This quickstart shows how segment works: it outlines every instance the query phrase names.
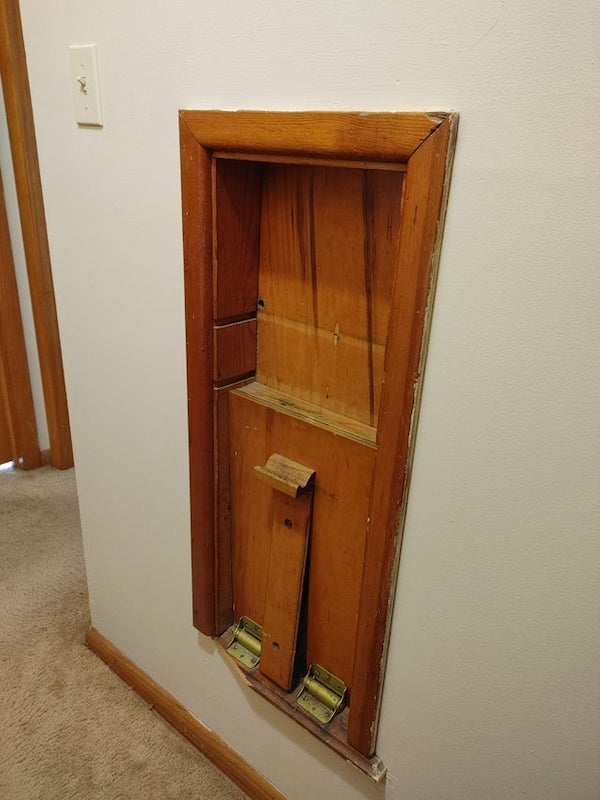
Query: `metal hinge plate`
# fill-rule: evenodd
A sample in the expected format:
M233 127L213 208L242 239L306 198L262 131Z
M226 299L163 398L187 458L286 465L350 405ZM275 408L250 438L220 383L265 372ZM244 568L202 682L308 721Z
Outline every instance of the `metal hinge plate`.
M262 633L262 627L257 623L248 617L242 616L239 621L234 632L232 641L227 648L227 652L249 670L256 668L260 660Z
M301 692L297 700L297 705L322 724L327 724L342 707L346 692L346 685L338 678L318 664L312 664L303 680Z

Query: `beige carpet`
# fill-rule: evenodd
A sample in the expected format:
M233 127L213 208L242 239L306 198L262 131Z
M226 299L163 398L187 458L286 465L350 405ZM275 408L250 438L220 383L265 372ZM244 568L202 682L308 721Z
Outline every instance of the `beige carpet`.
M45 468L31 472L0 473L0 800L185 800L245 798L244 794L159 717L82 644L89 619L74 473Z

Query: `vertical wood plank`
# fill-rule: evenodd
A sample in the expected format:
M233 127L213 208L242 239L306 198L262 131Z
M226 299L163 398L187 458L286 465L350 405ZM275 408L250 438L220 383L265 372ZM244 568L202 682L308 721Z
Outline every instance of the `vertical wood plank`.
M261 164L214 159L214 202L215 206L214 247L216 266L214 274L214 318L220 322L240 318L256 312L258 285L258 258L260 219Z
M192 136L184 120L180 116L180 141L182 189L184 269L188 397L193 595L193 620L196 627L206 635L216 635L215 571L214 454L214 433L212 375L213 369L212 336L212 217L211 158Z
M18 0L6 0L0 4L0 71L5 102L29 284L50 442L50 461L54 467L62 469L74 466L59 332L43 201L25 53Z
M386 354L383 395L378 430L378 449L374 470L370 508L370 526L366 541L361 597L358 620L352 694L348 732L348 743L365 755L370 755L374 750L389 625L394 593L393 576L399 553L401 532L400 517L404 513L414 431L415 410L426 348L425 318L430 313L446 192L449 179L448 155L454 120L450 119L443 123L416 152L409 161L405 184L398 272L395 284ZM399 413L397 398L401 398L401 408Z
M284 690L291 689L297 646L298 628L303 590L307 550L311 520L313 495L312 490L296 498L292 498L272 489L272 518L269 566L267 576L266 597L260 665L260 671Z
M41 464L35 416L16 280L2 181L0 176L0 380L2 387L0 398L2 423L0 427L0 463L15 461L24 469L38 468Z
M232 573L231 509L230 454L229 392L246 384L249 379L214 389L214 470L215 484L214 488L215 528L215 599L216 631L218 635L225 631L234 621Z

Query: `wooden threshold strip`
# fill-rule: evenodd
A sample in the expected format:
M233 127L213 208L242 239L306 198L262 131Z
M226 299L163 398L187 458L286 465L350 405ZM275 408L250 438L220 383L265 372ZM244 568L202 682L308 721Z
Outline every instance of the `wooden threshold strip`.
M206 727L188 711L169 693L154 681L96 630L93 626L86 632L86 644L97 655L126 683L131 687L165 719L248 795L255 800L286 800L285 796L257 772L237 753L218 736Z

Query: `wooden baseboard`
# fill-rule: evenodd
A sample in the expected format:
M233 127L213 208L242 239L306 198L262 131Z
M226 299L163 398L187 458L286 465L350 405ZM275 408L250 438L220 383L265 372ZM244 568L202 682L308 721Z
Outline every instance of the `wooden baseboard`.
M95 628L91 627L86 634L86 644L97 655L123 680L130 686L164 718L248 795L255 800L286 800L285 796L252 768L218 736L203 725L170 694L155 682L98 632Z

